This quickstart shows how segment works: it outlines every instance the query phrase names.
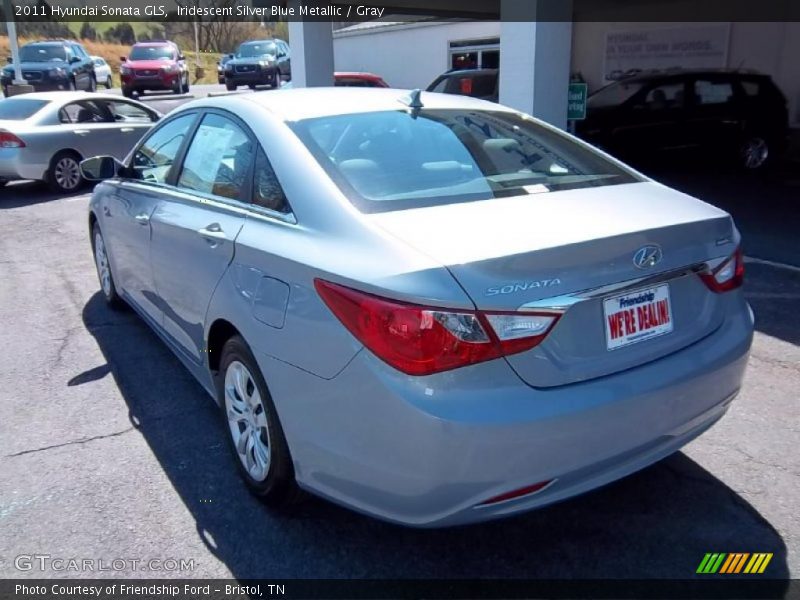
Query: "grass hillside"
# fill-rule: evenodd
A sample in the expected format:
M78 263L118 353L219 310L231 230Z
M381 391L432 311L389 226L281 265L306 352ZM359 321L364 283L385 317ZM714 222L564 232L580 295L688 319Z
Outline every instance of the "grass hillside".
M120 82L119 75L120 57L127 56L130 48L123 45L104 42L95 42L88 40L80 40L89 54L103 57L111 67L114 75L114 86L119 88ZM200 53L200 63L205 69L204 77L197 81L194 75L194 67L196 63L196 52L186 50L184 53L190 66L192 75L190 83L216 83L216 63L222 55L214 53ZM0 36L0 59L4 63L5 57L11 55L8 36ZM20 46L31 40L20 38ZM147 25L145 22L137 25Z

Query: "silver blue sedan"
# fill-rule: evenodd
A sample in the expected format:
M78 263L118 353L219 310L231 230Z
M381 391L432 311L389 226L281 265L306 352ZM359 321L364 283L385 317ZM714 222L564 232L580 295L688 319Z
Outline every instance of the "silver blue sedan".
M112 306L130 305L162 338L220 406L236 463L251 490L272 506L286 505L306 490L376 517L413 526L438 526L486 520L537 508L590 490L645 467L674 452L712 426L725 413L740 388L752 338L753 316L742 294L743 265L739 233L727 213L657 183L569 135L512 109L468 97L381 89L320 88L287 90L193 101L170 114L121 162L103 156L83 162L85 176L98 180L87 219L103 295Z

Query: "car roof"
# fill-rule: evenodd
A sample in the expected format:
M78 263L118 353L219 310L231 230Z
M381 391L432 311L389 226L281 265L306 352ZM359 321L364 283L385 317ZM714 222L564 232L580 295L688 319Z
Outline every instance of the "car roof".
M497 69L484 68L480 69L477 68L473 69L460 69L448 71L442 74L441 76L455 76L478 75L496 75L499 70Z
M151 40L150 41L136 42L133 46L176 46L178 45L174 42L166 40L157 41Z
M373 73L360 71L338 71L334 73L334 77L348 77L353 78L368 79L373 80L382 79L380 76Z
M717 68L707 68L701 69L677 69L665 71L646 73L641 73L621 78L618 82L632 82L637 81L642 82L662 79L683 77L684 76L700 76L729 75L745 77L764 77L764 74L754 70L744 70Z
M401 109L405 105L401 102L409 96L411 90L385 88L333 87L315 87L272 90L242 95L223 96L198 100L185 104L182 108L202 107L233 108L236 104L244 102L257 105L271 112L282 120L290 122L311 118L368 112L389 111ZM508 112L517 112L512 109L471 97L451 94L442 94L422 91L420 97L424 107L437 109L490 110Z
M93 93L85 91L54 91L52 92L36 92L15 96L13 98L18 98L49 101L58 101L65 103L81 100L101 99L110 100L123 100L121 96L111 94L97 93ZM130 99L124 99L127 101Z

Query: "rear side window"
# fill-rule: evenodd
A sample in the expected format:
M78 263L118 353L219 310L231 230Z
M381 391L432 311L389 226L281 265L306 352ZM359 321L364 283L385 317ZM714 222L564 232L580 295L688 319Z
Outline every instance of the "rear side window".
M696 101L699 105L722 104L726 104L734 101L734 92L732 83L728 81L697 80L694 84L694 92Z
M404 110L349 114L302 120L292 125L295 132L343 191L358 208L366 212L374 212L528 194L533 195L553 191L640 181L633 174L591 150L561 134L518 114L498 111L422 109L416 116Z
M186 136L196 117L193 113L175 118L154 131L134 153L131 167L133 171L132 178L152 183L165 183L174 162Z
M264 208L285 214L291 213L291 211L282 188L271 165L268 160L263 150L259 146L255 165L253 195L253 203Z
M232 199L241 199L247 180L253 157L253 143L240 127L231 120L217 114L208 114L203 120L196 132L187 152L177 186L204 193Z
M49 103L49 101L20 98L13 98L4 99L0 104L0 120L23 120L32 116Z

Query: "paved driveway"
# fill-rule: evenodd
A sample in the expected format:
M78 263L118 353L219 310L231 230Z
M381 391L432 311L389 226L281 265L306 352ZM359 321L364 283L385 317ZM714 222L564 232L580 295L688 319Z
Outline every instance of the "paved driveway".
M13 184L0 193L0 315L2 347L0 394L0 577L43 575L38 571L18 572L13 559L22 554L45 553L55 557L191 560L194 568L170 575L201 577L625 577L691 577L705 552L775 552L767 573L775 578L800 573L800 524L797 513L800 485L800 419L796 408L800 383L800 271L749 263L746 292L755 310L758 330L745 387L727 416L712 430L678 454L638 474L571 501L506 521L438 531L411 530L384 524L313 498L288 516L273 515L249 495L235 473L215 406L150 330L130 312L112 313L102 302L93 268L86 225L87 194L55 199L37 184ZM122 575L157 576L165 573L124 568ZM774 246L792 248L792 240L775 233Z

